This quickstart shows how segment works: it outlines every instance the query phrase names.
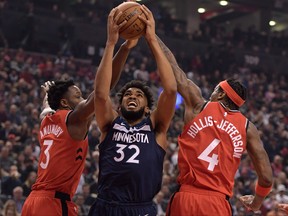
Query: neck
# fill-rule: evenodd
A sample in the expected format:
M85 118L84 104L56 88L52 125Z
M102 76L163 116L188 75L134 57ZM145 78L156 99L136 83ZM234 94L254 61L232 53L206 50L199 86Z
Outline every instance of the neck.
M122 115L122 117L130 126L134 126L138 124L145 118L147 117L143 116L142 118L135 120L131 120L125 119Z

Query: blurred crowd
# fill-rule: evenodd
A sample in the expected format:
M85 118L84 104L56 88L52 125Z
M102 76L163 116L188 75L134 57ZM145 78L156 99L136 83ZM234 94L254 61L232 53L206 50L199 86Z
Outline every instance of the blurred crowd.
M0 0L0 45L11 47L20 46L26 49L37 51L49 50L55 54L59 52L71 54L80 58L86 57L86 46L83 52L83 47L90 43L82 38L77 38L76 29L76 24L82 24L87 26L87 28L93 28L101 26L106 26L106 19L111 9L124 1L122 0L56 0L55 1L47 0L37 1L31 0ZM163 6L156 1L146 1L145 3L153 13L155 19L156 17L158 34L199 43L218 45L224 45L228 43L238 48L273 55L286 57L288 48L288 34L287 30L283 30L267 32L260 31L254 24L244 26L240 21L235 26L231 26L226 23L218 23L208 20L200 20L199 28L192 32L187 32L187 20L183 20L179 19L169 12L168 8ZM42 20L42 24L37 18L41 16L52 18L60 23L59 28L53 30L58 37L53 39L59 43L57 45L51 42L47 43L37 40L37 34L43 34L42 29L47 27ZM15 16L15 13L21 14L18 20L14 20L14 22L8 22L5 18L5 11L12 11ZM10 39L5 37L5 25L7 30L7 24L9 28L18 29L18 35L10 35Z
M203 23L198 31L191 36L174 28L169 29L165 23L157 29L160 36L162 31L169 33L171 37L180 37L188 41L193 40L200 43L216 43L231 40L230 44L217 49L206 50L203 54L187 50L174 53L181 67L186 72L188 77L199 85L205 98L209 99L211 93L218 82L229 77L239 78L247 86L249 95L247 101L241 110L259 129L264 146L268 153L272 166L275 179L273 189L265 201L260 211L254 213L246 211L237 199L241 195L254 193L256 173L248 155L244 154L237 174L235 178L234 195L230 200L235 216L248 215L263 215L272 216L280 213L275 208L276 203L288 203L288 178L288 90L287 75L282 74L278 71L260 66L252 67L244 63L236 62L233 50L241 46L264 48L268 54L270 49L281 55L285 55L284 51L287 47L287 35L277 32L277 40L270 40L267 44L264 39L260 41L253 28L246 32L237 27L234 36L226 33L220 28ZM94 78L97 67L88 60L76 58L72 55L66 56L35 53L23 48L11 49L4 47L0 53L0 178L1 183L0 210L3 216L10 215L21 215L21 210L25 199L31 191L31 185L35 182L40 149L37 137L40 123L39 116L41 111L44 94L40 86L47 80L67 79L72 78L82 90L84 97L92 91ZM179 103L169 130L169 146L164 163L162 189L153 199L157 206L159 216L164 215L170 197L177 189L177 137L183 128L183 105L179 96ZM89 144L89 152L87 156L85 169L81 178L76 194L73 199L79 208L79 216L87 215L89 208L97 196L97 181L99 152L97 148L99 141L99 132L96 122L93 120L88 134ZM117 106L116 93L127 80L136 79L143 80L149 84L156 98L160 94L159 81L154 60L150 57L150 53L138 46L131 52L123 71L121 78L112 93L115 99L115 109ZM156 17L158 23L167 13L154 9L160 15ZM101 51L103 47L98 46L97 59L101 58ZM106 22L106 20L99 20L95 14L94 22ZM86 10L80 11L82 7L78 7L81 18ZM10 7L21 10L12 4L15 0L12 0ZM189 57L188 52L193 52L193 56ZM77 17L77 13L72 15Z

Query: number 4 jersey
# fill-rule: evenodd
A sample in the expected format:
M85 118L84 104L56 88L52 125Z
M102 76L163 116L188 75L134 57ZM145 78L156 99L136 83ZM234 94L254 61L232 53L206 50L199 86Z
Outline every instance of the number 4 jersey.
M104 140L99 146L100 153L99 164L100 166L98 186L98 197L107 200L121 202L150 202L161 188L163 166L163 162L165 151L157 144L154 130L153 130L150 118L146 118L138 124L133 126L128 125L126 121L121 117L117 117L112 124L110 130Z
M183 132L178 139L179 147L178 162L180 174L177 181L181 184L193 185L200 188L218 191L231 197L233 187L234 177L239 165L242 155L246 149L246 133L248 122L247 118L237 110L227 110L221 103L215 102L208 102L203 109L192 121L185 125Z
M59 110L54 114L49 114L42 120L39 135L39 139L41 150L38 167L38 176L36 182L31 189L36 190L49 190L58 191L69 194L72 197L76 191L80 177L83 171L86 156L88 148L88 142L87 137L85 140L79 141L72 139L68 132L66 124L66 120L69 114L70 110Z

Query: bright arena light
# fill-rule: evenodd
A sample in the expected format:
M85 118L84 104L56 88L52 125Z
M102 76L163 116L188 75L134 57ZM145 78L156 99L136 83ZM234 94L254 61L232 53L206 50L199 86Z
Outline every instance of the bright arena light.
M276 22L272 20L269 22L270 27L271 26L275 26L276 24Z
M198 8L198 13L204 13L206 11L205 8Z
M223 0L218 3L222 6L227 6L228 4L228 2L224 0Z

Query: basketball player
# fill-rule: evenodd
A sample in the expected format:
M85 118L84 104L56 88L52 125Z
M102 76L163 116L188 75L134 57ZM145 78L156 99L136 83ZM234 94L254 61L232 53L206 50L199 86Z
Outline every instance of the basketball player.
M163 162L167 145L166 134L175 109L177 87L175 78L171 67L167 59L161 49L157 41L155 33L155 22L151 12L147 7L141 6L147 18L142 20L147 24L145 38L153 54L157 64L159 74L163 88L163 92L159 97L156 109L151 110L153 105L153 96L148 87L139 81L132 81L128 83L120 90L119 97L120 110L113 110L108 86L111 82L112 60L113 52L119 36L119 27L116 23L119 16L114 17L116 9L111 10L108 19L108 36L103 57L97 72L95 82L95 110L96 120L101 132L101 140L99 146L100 155L99 166L98 195L96 201L92 206L89 213L90 216L117 215L117 216L138 215L142 215L156 216L157 212L153 199L161 188L163 166Z
M251 158L258 177L255 190L255 196L249 195L240 198L241 202L249 209L254 211L260 208L263 200L268 195L271 190L272 184L272 171L269 159L261 141L259 134L254 124L247 119L239 110L246 100L246 88L238 81L234 79L225 80L219 83L215 88L208 102L202 96L200 88L192 81L188 79L185 74L178 65L172 53L162 41L158 38L159 43L166 56L171 64L177 83L178 91L184 99L185 105L184 121L185 125L182 132L178 138L179 149L178 158L178 165L179 171L178 182L180 185L180 190L174 194L167 209L167 215L176 216L201 215L232 215L232 211L228 200L232 195L234 183L234 177L240 163L241 157L246 150Z
M44 104L44 108L40 116L43 119L40 126L39 141L41 148L38 169L38 176L36 182L32 187L32 191L25 203L22 212L22 216L34 216L38 215L53 216L74 216L78 215L76 205L70 201L75 192L79 182L80 177L84 168L88 145L87 135L90 123L94 115L94 92L90 94L88 98L84 100L80 89L76 86L72 80L66 81L46 82L43 87L48 95L48 99L45 95ZM137 44L132 41L125 41L119 50L119 53L125 52ZM116 56L112 63L118 72L123 65L119 64ZM117 81L120 75L113 72L113 79L111 83L112 88Z

